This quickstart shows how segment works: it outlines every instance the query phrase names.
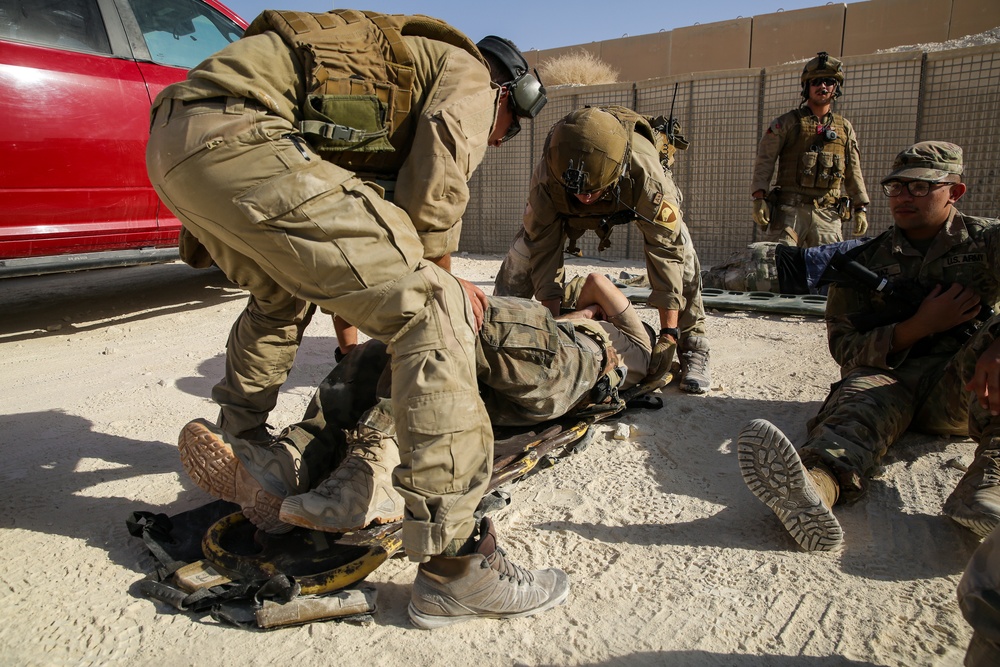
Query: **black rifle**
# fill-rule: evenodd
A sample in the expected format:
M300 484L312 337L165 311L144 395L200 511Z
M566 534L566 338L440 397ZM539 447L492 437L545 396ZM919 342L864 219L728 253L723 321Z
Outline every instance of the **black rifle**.
M861 287L885 296L885 307L876 312L854 314L849 316L852 325L863 334L878 327L901 322L913 316L931 290L914 281L906 284L895 284L887 278L878 275L849 256L839 251L832 256L829 264L839 275L824 274L823 282L841 283ZM911 355L918 356L929 352L934 341L949 336L961 344L970 339L984 322L993 317L994 312L989 304L981 303L979 311L975 317L948 330L922 339L911 348Z

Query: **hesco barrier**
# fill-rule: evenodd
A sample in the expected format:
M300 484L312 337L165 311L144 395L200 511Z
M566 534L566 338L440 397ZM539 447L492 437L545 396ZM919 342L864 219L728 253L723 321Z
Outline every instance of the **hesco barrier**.
M691 148L678 153L673 175L684 196L682 208L703 266L722 262L734 251L754 241L755 229L750 216L750 179L757 143L773 118L798 105L801 63L760 69L730 70L599 86L559 87L549 91L550 101L535 121L523 123L523 132L499 149L491 149L470 183L471 201L463 221L462 252L504 254L521 222L531 174L549 128L558 119L580 106L619 104L649 115L670 114L671 102ZM870 235L892 225L887 202L878 185L897 153L913 141L946 140L960 144L965 152L965 179L970 189L959 205L966 214L993 217L1000 215L1000 132L995 116L1000 105L1000 44L928 53L917 51L843 58L847 78L843 95L834 108L851 120L859 137L863 172L872 203L869 209ZM615 229L611 247L598 255L596 235L586 234L579 243L586 257L642 260L642 236L630 225Z

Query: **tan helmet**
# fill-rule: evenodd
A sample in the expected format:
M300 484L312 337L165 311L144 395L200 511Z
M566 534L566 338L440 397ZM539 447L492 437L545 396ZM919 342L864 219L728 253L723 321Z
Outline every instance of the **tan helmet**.
M831 57L826 51L818 53L816 57L808 61L803 69L801 76L801 83L804 85L813 79L830 77L835 79L839 85L843 85L844 81L844 77L842 63L838 58Z
M572 194L588 193L608 188L616 184L624 172L629 152L629 134L615 115L597 107L586 107L570 113L554 125L547 140L545 159L551 175Z

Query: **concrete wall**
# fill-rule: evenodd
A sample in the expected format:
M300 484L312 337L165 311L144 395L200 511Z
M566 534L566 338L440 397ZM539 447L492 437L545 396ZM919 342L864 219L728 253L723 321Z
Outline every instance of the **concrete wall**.
M981 32L1000 26L1000 0L870 0L851 4L833 3L812 8L760 15L648 34L526 53L532 66L555 56L583 49L600 58L619 71L621 81L633 81L698 72L770 66L808 58L822 49L836 56L862 55L897 46L943 41ZM660 3L663 12L669 12L669 3Z
M826 6L762 15L753 17L752 42L750 67L763 67L812 57L819 51L826 51L834 56L840 56L842 52L844 21L847 4L835 4Z

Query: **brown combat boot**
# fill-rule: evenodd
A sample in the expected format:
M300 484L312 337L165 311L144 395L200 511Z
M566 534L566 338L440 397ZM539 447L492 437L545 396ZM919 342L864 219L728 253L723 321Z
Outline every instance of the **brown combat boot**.
M450 557L436 556L419 566L413 587L408 612L413 625L426 629L432 629L477 618L519 618L539 613L564 602L569 594L569 579L563 570L555 568L529 571L508 560L504 551L499 547L492 521L487 517L482 520L473 553L466 556Z
M738 458L743 478L751 492L775 513L794 540L806 551L833 551L843 545L843 531L831 509L838 499L839 487L834 476L823 468L806 469L792 444L776 426L764 420L753 420L744 427L738 439Z
M309 492L285 498L280 507L280 520L293 525L326 532L347 532L363 528L373 523L382 524L402 520L404 512L404 499L393 486L392 472L400 462L398 447L394 438L366 425L360 425L348 434L347 441L349 448L347 456L328 478Z
M202 489L214 497L239 504L244 514L255 526L268 533L284 533L292 527L281 522L278 517L279 507L287 489L296 489L299 483L298 474L300 470L294 451L277 444L268 446L252 445L226 433L202 418L191 422L182 429L178 443L181 464L192 480Z
M1000 522L1000 437L991 437L978 447L973 462L946 501L943 508L944 514L982 537L988 535Z

